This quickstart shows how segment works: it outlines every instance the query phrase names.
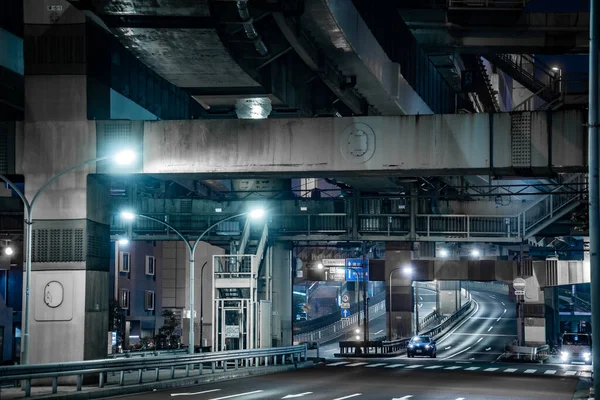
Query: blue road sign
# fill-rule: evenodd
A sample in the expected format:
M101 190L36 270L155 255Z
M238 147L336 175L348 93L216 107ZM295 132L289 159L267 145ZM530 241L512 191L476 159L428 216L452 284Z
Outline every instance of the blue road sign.
M365 267L363 270L363 258L357 258L355 259L346 259L346 281L363 281L364 277L363 276L365 268L366 270L366 280L368 280L369 276L368 268L369 264L369 259L366 257L364 261Z
M350 310L348 309L343 309L342 308L341 313L342 318L348 318L350 315Z

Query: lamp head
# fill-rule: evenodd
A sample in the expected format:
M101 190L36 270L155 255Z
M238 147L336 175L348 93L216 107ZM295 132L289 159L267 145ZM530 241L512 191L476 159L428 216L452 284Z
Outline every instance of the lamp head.
M126 219L127 220L131 220L135 219L135 214L131 212L127 211L122 211L121 214L122 218Z
M480 255L480 251L478 249L474 249L471 251L471 255L474 257L479 257Z
M258 219L263 217L265 212L264 209L260 208L256 209L254 209L249 212L249 216L254 219Z
M448 250L443 248L443 249L440 250L440 255L443 259L444 258L448 257L449 253Z
M10 247L6 247L4 250L5 255L10 256L14 254L14 250Z
M406 266L402 268L402 270L404 275L408 276L412 275L413 270L412 266Z
M322 263L318 263L317 268L319 269L323 269L323 264Z
M121 165L130 165L135 161L136 157L136 153L131 150L124 150L119 152L114 156L114 160L116 164Z
M129 243L129 239L125 238L120 238L118 241L119 244L122 245L128 245Z

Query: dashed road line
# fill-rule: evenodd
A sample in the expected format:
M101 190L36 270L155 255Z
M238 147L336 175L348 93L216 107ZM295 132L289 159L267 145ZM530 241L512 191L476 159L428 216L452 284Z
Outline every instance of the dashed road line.
M546 375L553 375L558 371L554 370L547 370L543 373Z
M485 372L493 372L498 370L500 368L488 368L483 370Z
M438 369L444 367L440 365L433 365L435 366L430 366L424 368L426 369Z
M369 363L363 362L356 362L358 363L354 363L346 365L346 367L355 367L368 364Z
M519 369L513 368L508 368L506 369L502 372L508 373L512 373L517 371Z
M383 366L388 364L382 363L377 363L375 364L371 364L364 366L367 368L373 368Z
M327 365L330 366L338 366L342 365L349 364L349 362L343 361L341 362L337 362L329 364Z
M523 372L526 374L532 374L536 372L538 370L536 369L528 369Z
M446 370L453 370L460 369L463 367L459 366L453 366L444 368Z

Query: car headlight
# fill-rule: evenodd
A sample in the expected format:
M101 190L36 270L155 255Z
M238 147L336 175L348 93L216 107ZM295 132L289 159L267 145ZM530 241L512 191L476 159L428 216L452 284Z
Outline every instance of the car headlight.
M409 349L413 349L414 347L414 345L413 344L409 344L408 347Z
M426 349L430 349L431 346L430 345L426 345Z
M567 352L561 352L561 359L564 361L568 359L569 357L569 353Z

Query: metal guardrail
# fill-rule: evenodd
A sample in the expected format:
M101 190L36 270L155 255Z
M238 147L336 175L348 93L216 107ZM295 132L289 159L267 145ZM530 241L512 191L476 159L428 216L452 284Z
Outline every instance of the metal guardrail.
M448 8L475 9L483 9L481 8L490 9L523 9L530 0L448 0Z
M234 370L253 366L257 367L261 365L268 366L271 360L273 365L277 365L279 357L281 364L285 364L288 360L292 363L307 359L307 345L264 349L240 350L197 354L199 355L159 356L154 357L110 359L74 362L12 366L8 367L0 367L0 383L25 381L25 397L31 397L31 380L42 379L52 379L52 394L57 394L60 377L76 377L77 383L77 392L82 390L84 376L98 376L99 388L107 386L107 373L120 373L118 386L125 386L125 373L129 371L138 371L135 384L143 384L143 370L155 370L154 381L158 381L160 377L159 370L170 370L169 379L175 379L175 370L179 368L185 368L185 377L189 377L191 372L197 367L199 375L203 374L205 364L210 364L211 372L215 373L218 365L226 372L232 362Z
M504 358L510 358L520 360L537 361L541 361L545 360L549 357L550 353L550 347L547 345L543 345L536 347L522 346L510 345L506 345L506 352L503 354Z
M129 351L121 353L116 353L107 355L107 358L111 359L134 358L156 356L174 355L181 354L187 354L189 350L185 349L175 349L171 350L159 350L137 351Z
M341 354L349 354L361 347L364 352L378 354L376 353L388 354L397 353L405 350L411 338L403 338L391 341L369 342L365 347L362 342L358 341L353 342L349 341L340 342L339 345ZM452 327L461 320L464 315L470 313L474 306L474 304L471 300L459 310L436 326L428 330L419 333L419 334L432 336L434 339L448 329Z

